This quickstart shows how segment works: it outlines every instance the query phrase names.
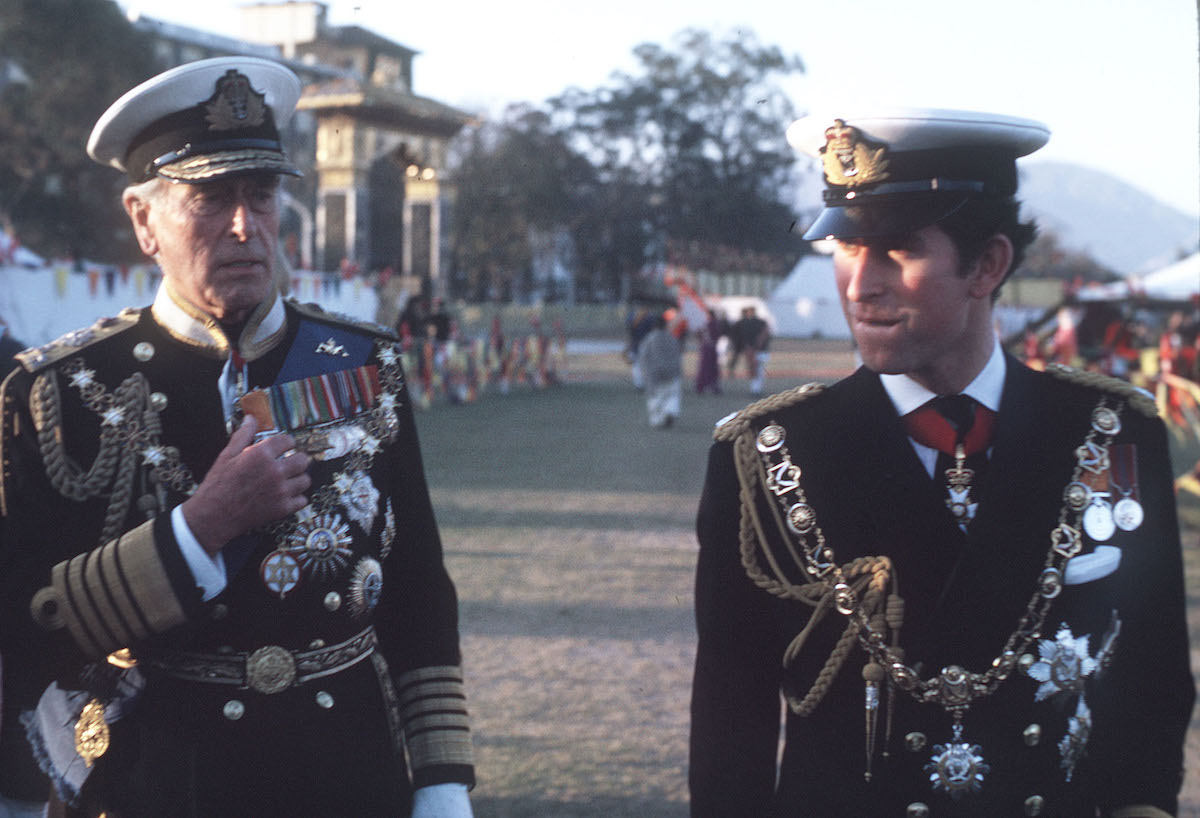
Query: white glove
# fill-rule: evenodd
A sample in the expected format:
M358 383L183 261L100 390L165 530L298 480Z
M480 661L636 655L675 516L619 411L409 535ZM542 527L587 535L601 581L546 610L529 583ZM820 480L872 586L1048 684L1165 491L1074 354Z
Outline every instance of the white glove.
M419 788L414 794L411 818L474 818L466 785L458 783L446 783Z

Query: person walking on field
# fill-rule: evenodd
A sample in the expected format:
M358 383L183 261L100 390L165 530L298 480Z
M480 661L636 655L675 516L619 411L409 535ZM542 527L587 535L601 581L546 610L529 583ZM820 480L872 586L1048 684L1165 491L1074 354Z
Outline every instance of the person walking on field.
M747 306L742 311L741 316L734 325L731 331L735 339L734 356L731 362L731 375L739 356L745 358L751 394L757 396L762 394L764 388L766 372L766 365L769 359L770 327L766 320L758 316L755 306Z
M718 345L725 332L724 323L715 310L710 309L705 323L698 331L699 358L695 386L696 394L703 394L710 392L714 394L721 394L720 377L720 365L718 351Z
M680 342L668 326L666 318L660 315L656 317L653 328L642 340L639 348L638 359L645 384L646 404L650 425L657 428L666 428L672 426L681 414L682 388L682 350Z

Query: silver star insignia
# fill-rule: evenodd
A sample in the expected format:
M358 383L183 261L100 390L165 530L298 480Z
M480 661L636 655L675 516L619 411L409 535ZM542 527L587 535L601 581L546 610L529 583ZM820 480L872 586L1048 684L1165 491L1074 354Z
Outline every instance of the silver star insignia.
M159 465L164 461L166 456L164 447L160 445L153 445L145 449L142 453L145 462L152 465Z
M379 349L378 358L383 364L390 366L396 364L399 359L399 354L394 346L390 346Z
M96 375L94 370L83 368L71 374L70 379L72 386L78 388L92 384Z
M344 472L339 472L334 477L332 483L333 488L337 491L339 495L344 495L354 486L354 481L349 475Z

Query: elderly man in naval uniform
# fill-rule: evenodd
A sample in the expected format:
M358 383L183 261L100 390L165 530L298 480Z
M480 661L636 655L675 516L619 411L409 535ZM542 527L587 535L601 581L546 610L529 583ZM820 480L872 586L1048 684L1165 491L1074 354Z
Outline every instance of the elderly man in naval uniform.
M42 689L22 716L36 757L55 783L54 799L70 814L95 816L469 816L473 766L459 654L456 594L445 567L394 336L284 299L274 286L281 175L296 174L278 134L299 99L300 83L291 71L273 61L233 56L186 64L147 81L116 101L97 122L87 147L91 158L129 174L122 200L142 250L160 265L164 280L151 307L130 310L18 356L21 366L4 384L2 425L4 542L0 546L0 630L6 673L22 675L21 690Z
M690 778L693 814L700 816L929 817L1163 818L1175 814L1182 773L1182 743L1193 702L1179 537L1165 430L1148 397L1122 382L1060 367L1036 373L1003 352L994 330L993 302L1035 233L1018 215L1016 160L1045 144L1050 132L1039 122L967 111L897 110L805 118L788 130L793 145L819 158L826 182L823 210L805 238L835 240L834 271L844 311L864 366L833 386L807 385L758 401L717 427L700 506L696 607L699 640L693 691Z

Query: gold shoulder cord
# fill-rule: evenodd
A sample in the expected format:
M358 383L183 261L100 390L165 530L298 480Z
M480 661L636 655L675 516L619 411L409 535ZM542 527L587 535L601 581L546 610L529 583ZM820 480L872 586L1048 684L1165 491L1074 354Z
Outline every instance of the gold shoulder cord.
M820 384L809 384L755 403L717 431L717 440L733 440L735 466L740 486L740 516L739 539L742 566L751 580L769 593L815 608L803 630L791 641L783 656L783 668L790 668L800 655L808 638L835 606L845 615L837 589L843 585L852 590L864 610L864 618L849 617L844 630L807 693L802 697L783 691L790 710L800 716L809 716L828 692L859 639L866 620L877 634L892 633L892 650L902 656L898 641L903 619L903 605L891 559L885 556L864 556L838 568L833 563L834 553L826 547L823 533L815 526L815 513L807 503L799 481L801 469L788 460L768 467L759 453L760 445L752 424L754 420L817 395L825 390ZM791 561L810 577L800 586L789 580L768 542L764 521L756 499L759 491L780 497L793 492L795 502L785 512L778 503L768 503L770 516ZM869 696L875 694L866 711L868 781L877 731L878 685L886 675L874 661L863 669ZM781 433L767 443L779 450L783 444L782 428L770 425ZM802 532L815 531L816 546L810 550ZM835 571L844 580L835 587L825 580ZM769 565L770 575L764 571L757 558L760 551ZM789 531L797 537L806 554L800 555ZM891 738L890 707L885 742Z
M135 478L140 461L151 465L156 492L161 493L167 484L189 494L195 486L178 462L178 452L158 445L161 434L161 422L151 404L149 383L141 372L135 372L111 392L95 380L95 374L77 357L63 364L59 371L79 392L84 404L101 418L100 438L96 458L85 472L66 452L57 372L50 370L37 375L31 395L31 410L46 471L53 487L70 500L82 501L108 493L110 498L99 540L101 545L121 535L133 499ZM161 508L165 498L148 495L139 501L139 507L150 517Z
M1125 381L1099 373L1080 370L1061 364L1053 363L1046 367L1045 372L1061 380L1098 390L1122 399L1128 407L1147 417L1156 417L1158 412L1153 396L1141 389Z
M772 421L756 431L753 421L777 409L815 395L821 388L811 386L754 405L718 431L718 439L732 440L740 491L740 550L743 567L757 586L779 597L796 600L815 609L813 615L784 653L784 668L792 666L811 631L832 606L848 619L846 628L808 693L801 700L787 694L790 709L798 715L809 715L823 697L857 641L870 657L862 673L866 686L867 761L866 778L870 780L881 682L888 682L889 697L897 686L921 702L940 705L954 720L953 741L935 748L932 784L955 795L977 790L988 768L979 754L980 748L962 741L964 718L973 700L991 695L1016 670L1028 648L1038 639L1054 599L1061 593L1066 563L1082 549L1081 518L1091 499L1083 480L1085 473L1108 469L1108 448L1120 429L1120 404L1111 408L1109 394L1102 397L1092 414L1090 428L1075 452L1077 464L1065 491L1058 521L1050 532L1048 553L1029 603L1001 651L985 672L975 673L953 664L926 681L904 662L904 653L898 643L904 610L892 564L886 557L863 557L839 567L800 485L801 468L793 463L785 445L785 429ZM789 579L775 550L771 548L757 498L761 490L787 557L804 578L799 586ZM947 774L947 770L962 764L970 775ZM759 553L765 558L769 571L760 564ZM888 739L891 730L889 707Z

